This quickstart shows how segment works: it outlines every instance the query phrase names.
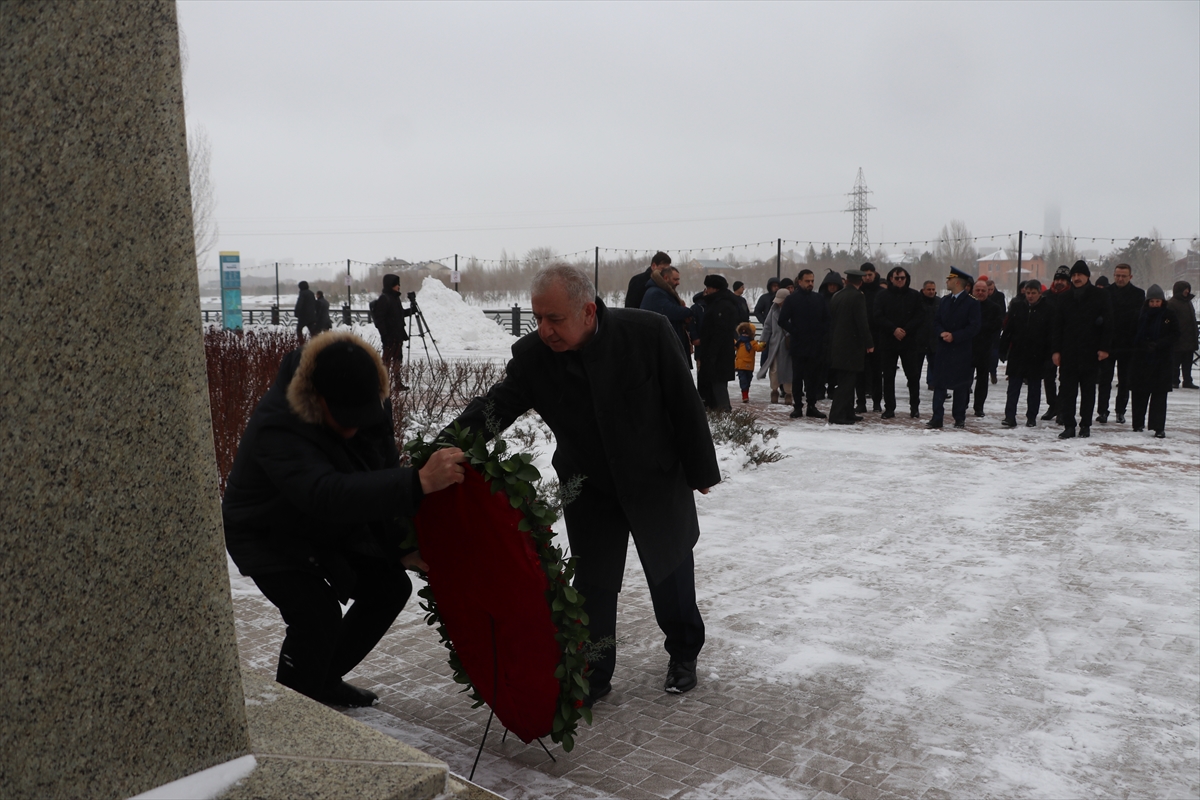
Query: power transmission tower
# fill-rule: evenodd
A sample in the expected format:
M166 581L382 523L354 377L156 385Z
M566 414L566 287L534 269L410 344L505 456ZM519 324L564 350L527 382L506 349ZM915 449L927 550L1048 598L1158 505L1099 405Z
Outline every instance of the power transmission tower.
M871 192L866 186L862 168L860 166L853 191L847 195L850 199L846 211L854 213L854 228L851 245L851 254L861 258L870 258L871 252L868 235L867 222L867 212L876 208L868 204L868 196Z

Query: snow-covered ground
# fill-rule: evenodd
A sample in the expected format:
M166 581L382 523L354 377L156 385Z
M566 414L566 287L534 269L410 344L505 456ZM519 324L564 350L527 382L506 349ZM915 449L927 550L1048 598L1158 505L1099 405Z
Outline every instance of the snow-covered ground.
M950 775L945 784L1002 797L1195 797L1200 784L1200 392L1180 390L1169 395L1167 438L1159 441L1126 425L1094 425L1092 439L1059 441L1057 425L1002 430L1003 381L991 389L985 419L968 417L967 430L926 431L918 419L881 420L874 413L858 426L837 427L812 419L789 420L783 406L769 406L765 382L755 381L750 407L780 434L769 442L789 457L776 463L745 467L745 451L721 445L722 484L697 499L702 535L696 550L697 586L710 637L699 666L702 683L736 694L740 687L768 687L784 696L796 688L831 687L857 705L864 738L902 738ZM424 290L421 303L445 357L504 358L512 338L448 291ZM625 595L645 594L640 568L631 557ZM535 463L549 476L551 444L542 444ZM420 610L413 603L398 622L419 627ZM475 780L488 786L489 760ZM242 593L254 584L234 579Z

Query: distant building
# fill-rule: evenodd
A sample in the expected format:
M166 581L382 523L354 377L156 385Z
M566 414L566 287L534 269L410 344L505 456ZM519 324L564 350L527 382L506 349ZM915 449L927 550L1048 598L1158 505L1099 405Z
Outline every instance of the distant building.
M1018 281L1017 268L1017 254L1003 248L977 259L977 277L990 279L1007 287L1014 287ZM1020 281L1036 279L1047 285L1051 282L1052 274L1048 274L1044 258L1039 254L1021 253Z
M1197 294L1197 289L1200 285L1200 251L1189 250L1185 257L1175 261L1171 264L1172 282L1187 281L1193 287L1193 294ZM1171 287L1163 287L1166 292L1170 295Z
M720 260L702 259L691 259L685 266L691 269L707 272L724 272L741 269L739 267L734 267Z

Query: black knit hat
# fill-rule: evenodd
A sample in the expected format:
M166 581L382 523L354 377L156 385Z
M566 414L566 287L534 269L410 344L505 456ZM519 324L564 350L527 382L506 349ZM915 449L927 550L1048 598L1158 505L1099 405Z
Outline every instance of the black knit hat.
M1069 275L1072 276L1076 274L1082 274L1090 278L1090 269L1085 261L1081 259L1076 261L1070 270Z
M313 388L326 402L335 421L344 428L364 428L383 421L386 417L380 396L381 388L379 372L375 359L358 344L346 340L330 343L316 355L312 376Z
M717 274L710 274L705 276L703 283L705 287L712 288L718 290L724 290L728 288L728 281L724 276Z
M1066 265L1060 265L1057 269L1053 277L1053 280L1069 280L1070 270Z

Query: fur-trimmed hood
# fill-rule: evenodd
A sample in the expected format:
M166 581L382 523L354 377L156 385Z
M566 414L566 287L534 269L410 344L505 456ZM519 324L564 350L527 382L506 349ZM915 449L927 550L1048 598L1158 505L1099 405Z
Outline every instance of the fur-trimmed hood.
M675 288L669 285L659 272L651 272L651 280L653 284L665 292L677 303L682 306L687 306L679 296Z
M313 375L317 355L328 346L336 342L347 341L357 345L370 354L379 378L379 398L381 402L389 396L390 390L388 374L377 351L360 337L348 331L326 331L310 340L302 349L299 363L287 388L287 399L290 410L304 422L312 424L323 424L324 416L318 395L313 384Z

